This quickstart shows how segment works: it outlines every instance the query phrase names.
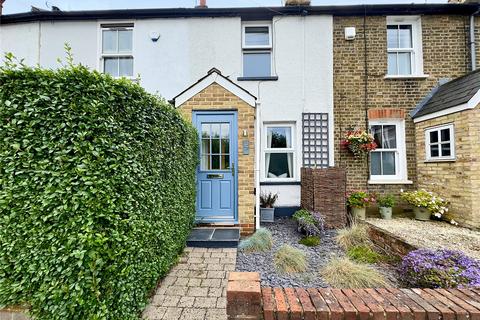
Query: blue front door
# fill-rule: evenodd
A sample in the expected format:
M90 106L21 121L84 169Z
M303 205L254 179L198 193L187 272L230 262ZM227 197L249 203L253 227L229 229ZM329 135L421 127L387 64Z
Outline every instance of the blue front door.
M231 222L236 222L237 190L237 116L236 112L195 112L193 118L195 124L199 132L200 152L200 164L197 173L197 204L196 221L199 223L211 223L216 222L220 223Z

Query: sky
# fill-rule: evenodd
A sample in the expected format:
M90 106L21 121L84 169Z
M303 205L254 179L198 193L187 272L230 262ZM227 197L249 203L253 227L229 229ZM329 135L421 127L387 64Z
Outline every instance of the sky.
M184 7L194 7L199 0L5 0L3 14L9 14L29 11L32 5L39 8L47 9L51 9L51 6L56 6L65 11L80 10L97 10L120 9L143 8L161 8ZM444 3L448 0L312 0L312 5L339 5L388 3ZM282 6L282 0L207 0L208 7L244 7L267 6Z

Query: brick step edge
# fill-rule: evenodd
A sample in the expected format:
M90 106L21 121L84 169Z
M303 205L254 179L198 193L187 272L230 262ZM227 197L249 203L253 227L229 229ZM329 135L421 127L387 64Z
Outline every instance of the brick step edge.
M407 289L385 288L345 289L323 288L281 288L261 287L259 273L249 272L230 272L227 288L227 312L229 320L257 319L272 320L277 319L320 320L395 320L399 319L420 320L434 320L438 319L455 320L480 320L480 288L458 289Z

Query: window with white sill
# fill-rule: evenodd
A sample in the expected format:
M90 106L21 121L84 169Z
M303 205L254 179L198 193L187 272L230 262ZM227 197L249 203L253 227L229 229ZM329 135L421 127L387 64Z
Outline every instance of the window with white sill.
M419 76L423 76L423 64L421 36L421 22L420 17L387 17L387 53L388 57L387 62L387 76L397 77Z
M101 67L103 72L111 75L114 77L133 77L133 64L134 60L132 46L133 48L133 24L128 24L124 25L101 25Z
M454 132L454 128L453 124L448 124L450 125L445 125L426 129L425 134L426 156L426 160L428 161L455 160Z
M370 129L377 145L375 150L370 152L370 182L407 181L407 176L405 142L405 126L403 120L383 120L370 122Z
M294 134L294 126L291 124L276 124L272 125L265 125L264 154L265 174L264 178L267 180L294 179L294 162L295 154L293 134Z
M242 46L243 62L243 77L270 77L272 74L272 42L271 25L267 24L247 24L243 26Z

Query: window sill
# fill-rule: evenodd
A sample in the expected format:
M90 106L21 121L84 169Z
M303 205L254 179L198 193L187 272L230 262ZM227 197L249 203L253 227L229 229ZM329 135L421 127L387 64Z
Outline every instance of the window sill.
M370 180L369 179L368 184L389 185L387 184L396 185L413 184L413 181L409 180Z
M267 181L261 181L260 184L262 186L286 185L301 185L301 181L295 180L287 180L289 181L284 180L280 181L269 180Z
M424 163L435 163L450 162L454 162L457 160L454 158L450 159L429 159L424 161Z
M395 80L406 80L410 79L417 80L425 79L429 78L429 75L421 74L419 75L388 75L384 76L384 79Z
M238 76L237 81L276 81L278 80L278 76L265 76L263 77L239 77Z

